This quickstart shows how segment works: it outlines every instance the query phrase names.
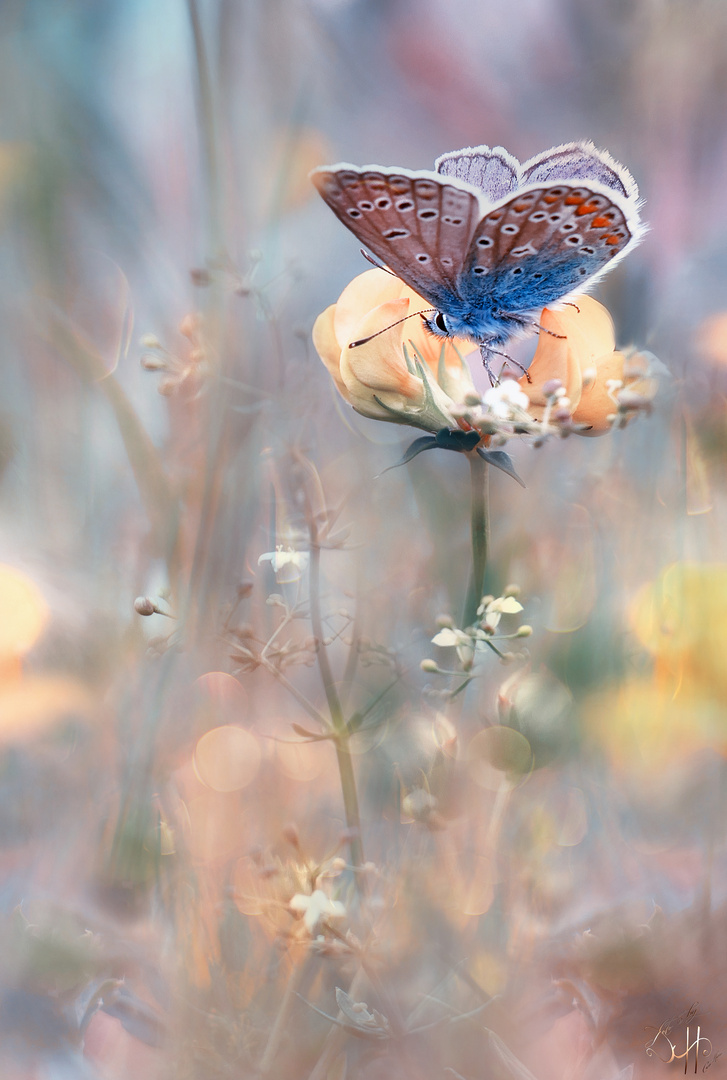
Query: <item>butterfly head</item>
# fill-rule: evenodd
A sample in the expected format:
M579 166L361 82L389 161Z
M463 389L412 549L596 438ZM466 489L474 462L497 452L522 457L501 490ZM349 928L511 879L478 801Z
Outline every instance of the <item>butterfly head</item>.
M455 338L468 340L478 345L502 343L515 331L509 316L486 314L472 306L460 303L455 305L459 310L445 312L435 309L433 314L422 314L422 320L427 331L437 338Z
M435 336L445 338L454 336L453 330L450 327L450 322L447 316L441 311L436 311L434 315L430 317L422 315L422 320L428 332Z

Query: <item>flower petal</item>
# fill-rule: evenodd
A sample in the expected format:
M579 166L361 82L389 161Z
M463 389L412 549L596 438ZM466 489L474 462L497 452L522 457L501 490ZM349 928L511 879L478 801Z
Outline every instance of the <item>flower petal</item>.
M519 384L531 401L536 417L546 403L542 390L543 383L557 378L563 384L574 411L580 403L583 386L583 372L594 365L597 358L606 356L614 350L615 340L612 320L606 308L589 296L578 296L577 306L569 306L560 311L543 310L540 321L542 326L551 333L541 333L529 372L531 383L523 375ZM563 335L556 338L552 334Z
M511 596L497 598L488 605L487 610L488 616L491 611L498 611L505 614L514 614L523 610L523 605Z
M366 314L356 326L353 340L372 338L364 344L351 348L344 344L341 360L341 375L349 390L358 389L358 383L373 390L393 392L413 401L419 401L422 396L422 384L420 379L408 371L402 348L402 328L399 320L406 316L409 306L408 299L396 299L380 305Z
M356 328L368 312L386 302L401 298L404 285L400 280L383 270L372 269L355 277L344 290L335 306L334 329L336 339L342 348L357 337Z
M574 422L591 425L588 431L582 431L583 435L595 436L609 431L611 426L607 418L616 412L617 406L608 392L608 380L622 380L624 369L624 355L618 351L596 359L593 365L596 375L591 384L584 387L579 405L573 412Z
M320 314L314 324L312 334L313 344L320 358L328 370L342 396L348 400L348 394L340 372L340 366L341 348L336 337L334 328L336 305L331 305Z

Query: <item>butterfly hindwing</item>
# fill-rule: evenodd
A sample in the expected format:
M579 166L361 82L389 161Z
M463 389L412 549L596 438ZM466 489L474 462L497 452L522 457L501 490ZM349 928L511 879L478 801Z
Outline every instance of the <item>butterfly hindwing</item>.
M481 190L490 203L497 203L519 186L520 163L502 147L491 148L484 145L474 148L470 147L443 155L435 163L436 172L463 180Z
M445 180L436 174L424 172L409 174L404 171L382 170L344 165L315 171L312 176L313 182L328 205L353 234L410 286L441 310L446 310L462 276L471 238L480 220L483 208L480 197L469 185Z
M633 238L624 211L600 186L562 182L546 186L525 188L487 213L475 230L457 291L461 296L472 299L484 295L496 296L498 309L514 314L554 302L574 290L581 289L623 252Z

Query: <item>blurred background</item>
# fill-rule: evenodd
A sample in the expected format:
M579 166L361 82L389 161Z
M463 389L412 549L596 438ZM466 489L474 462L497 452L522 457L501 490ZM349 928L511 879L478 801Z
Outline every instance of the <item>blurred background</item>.
M241 0L7 0L0 8L0 250L3 401L0 405L0 1063L7 1078L419 1078L548 1080L656 1077L685 1046L687 1011L698 1001L702 1064L727 1049L724 1001L727 585L724 478L727 461L727 123L727 7L719 0ZM491 550L485 589L497 597L514 581L533 635L508 666L488 652L469 686L419 668L423 658L456 669L452 653L431 644L440 614L459 619L469 572L469 479L461 454L429 453L387 474L417 432L359 417L340 399L310 340L314 319L368 263L307 180L311 167L343 161L427 169L446 150L499 143L522 160L574 139L591 139L628 167L639 184L650 234L595 292L613 314L618 344L654 356L661 382L653 414L604 436L508 446L526 489L499 472L491 478ZM329 738L337 695L355 731L340 763ZM358 827L345 760L352 761L361 813ZM297 558L257 560L280 547ZM670 1043L658 1028L675 1017Z

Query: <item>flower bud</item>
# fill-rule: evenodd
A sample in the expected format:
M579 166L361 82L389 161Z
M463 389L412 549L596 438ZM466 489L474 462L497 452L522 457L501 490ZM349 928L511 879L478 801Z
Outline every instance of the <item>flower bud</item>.
M284 840L296 849L300 849L300 840L297 826L293 823L288 823L282 828L281 833Z
M425 659L421 661L420 667L423 672L432 673L436 673L439 669L437 664L434 660L430 659Z
M138 597L134 602L134 609L136 613L142 616L150 616L157 612L156 606L150 597Z
M545 397L551 397L556 395L558 391L562 389L562 384L560 380L553 378L555 379L550 379L544 382L542 386L542 392Z

